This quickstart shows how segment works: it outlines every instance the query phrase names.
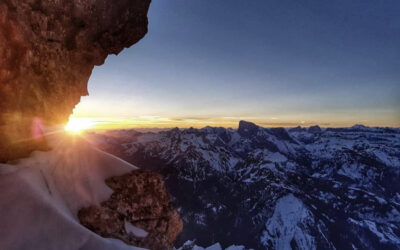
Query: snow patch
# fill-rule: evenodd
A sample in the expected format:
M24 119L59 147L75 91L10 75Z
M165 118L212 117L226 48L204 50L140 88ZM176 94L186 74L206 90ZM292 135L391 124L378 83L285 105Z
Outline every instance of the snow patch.
M306 232L307 224L313 222L313 216L305 206L302 201L297 198L292 194L290 194L279 199L276 204L273 215L266 223L266 229L263 233L261 240L265 246L279 250L291 250L291 241L295 241L299 249L316 249L313 237Z
M140 238L144 238L149 234L146 231L133 225L129 222L125 220L124 223L124 227L126 231L126 232L131 233L135 236Z

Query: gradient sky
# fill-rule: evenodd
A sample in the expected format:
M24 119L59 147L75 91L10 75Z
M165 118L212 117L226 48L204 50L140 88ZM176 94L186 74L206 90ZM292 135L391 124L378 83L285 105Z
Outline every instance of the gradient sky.
M206 125L235 127L241 118L267 126L290 126L318 124L325 126L347 126L359 123L382 126L400 126L400 1L394 0L377 1L373 0L317 0L313 1L281 0L170 0L153 0L149 12L149 32L140 42L116 56L109 56L105 64L95 68L89 82L89 97L84 97L73 113L75 117L92 117L115 127L190 127L201 127Z

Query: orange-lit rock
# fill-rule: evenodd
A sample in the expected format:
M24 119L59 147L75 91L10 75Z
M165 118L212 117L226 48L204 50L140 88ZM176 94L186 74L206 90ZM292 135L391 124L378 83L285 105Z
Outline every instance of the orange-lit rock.
M2 0L0 4L0 162L6 161L25 156L34 149L45 148L44 140L33 136L31 129L36 119L40 119L46 125L65 123L76 104L80 101L80 97L88 94L87 83L94 66L103 64L108 54L117 54L123 49L139 41L147 32L147 16L150 0L57 0L53 1L37 0Z

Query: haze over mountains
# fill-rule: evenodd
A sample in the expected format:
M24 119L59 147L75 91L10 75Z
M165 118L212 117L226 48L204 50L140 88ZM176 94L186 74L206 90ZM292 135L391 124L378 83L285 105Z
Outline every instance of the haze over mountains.
M371 128L359 125L348 128L321 128L317 126L306 128L264 128L243 120L236 129L206 127L202 129L174 129L157 133L141 133L133 130L111 131L99 134L93 133L89 134L90 141L102 149L123 158L141 168L154 170L163 174L166 180L166 185L184 222L184 228L176 247L189 240L195 240L197 245L209 246L219 241L223 248L234 244L256 249L400 249L400 129L396 128Z

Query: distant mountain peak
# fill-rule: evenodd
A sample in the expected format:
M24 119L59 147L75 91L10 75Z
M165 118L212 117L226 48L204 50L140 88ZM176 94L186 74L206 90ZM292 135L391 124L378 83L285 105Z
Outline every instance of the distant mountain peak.
M311 126L308 128L308 132L311 133L319 133L321 132L321 128L317 125L313 125L315 126Z
M351 127L353 129L368 129L368 127L364 125L360 124L356 124Z
M254 123L242 120L239 122L238 133L242 136L247 136L254 135L258 130L259 128L260 127L255 124Z

